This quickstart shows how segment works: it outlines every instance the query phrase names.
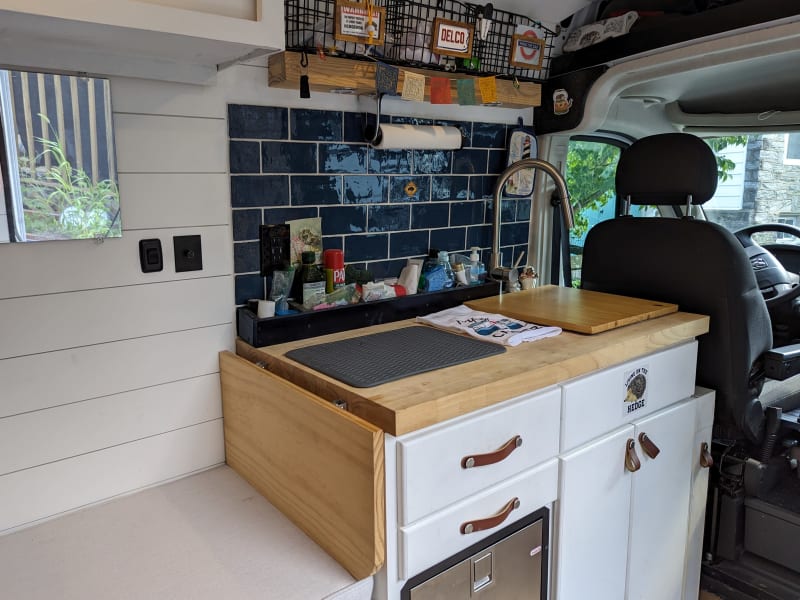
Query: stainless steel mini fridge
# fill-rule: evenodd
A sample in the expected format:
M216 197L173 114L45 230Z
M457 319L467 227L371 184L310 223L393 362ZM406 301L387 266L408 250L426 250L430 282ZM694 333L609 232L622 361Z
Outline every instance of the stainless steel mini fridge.
M548 548L547 511L541 510L506 528L491 537L410 580L403 589L402 598L407 600L540 600L546 597L546 575Z

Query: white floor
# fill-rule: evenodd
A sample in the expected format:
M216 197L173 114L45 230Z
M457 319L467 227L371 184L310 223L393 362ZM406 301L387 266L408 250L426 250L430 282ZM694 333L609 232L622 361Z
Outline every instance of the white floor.
M24 600L165 599L201 599L350 600L370 599L372 588L372 578L358 582L226 465L176 481L69 514L45 523L0 537L0 597Z

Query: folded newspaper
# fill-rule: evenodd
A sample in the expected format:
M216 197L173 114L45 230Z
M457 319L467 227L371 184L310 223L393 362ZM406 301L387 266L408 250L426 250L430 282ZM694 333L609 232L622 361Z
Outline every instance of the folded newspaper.
M521 343L558 335L563 330L559 327L539 325L512 319L499 314L488 313L474 310L461 305L425 316L417 317L418 322L449 331L459 333L466 333L475 338L513 347Z

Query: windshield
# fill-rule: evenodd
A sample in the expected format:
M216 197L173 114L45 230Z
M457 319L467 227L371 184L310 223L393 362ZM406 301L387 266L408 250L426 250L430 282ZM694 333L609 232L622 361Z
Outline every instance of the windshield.
M717 154L719 181L717 190L713 198L703 206L706 218L733 231L752 225L763 223L781 223L800 227L800 133L770 133L754 135L705 138ZM800 240L788 233L776 232L755 233L753 239L761 244L778 242L800 244Z

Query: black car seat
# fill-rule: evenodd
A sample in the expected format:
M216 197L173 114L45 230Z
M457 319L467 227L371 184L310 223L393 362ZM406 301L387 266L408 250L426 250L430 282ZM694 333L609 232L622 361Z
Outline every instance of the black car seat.
M683 311L709 315L711 331L698 339L697 384L716 390L715 436L760 443L764 435L765 409L770 404L787 410L800 407L800 377L770 383L769 394L763 394L765 379L762 356L773 347L770 317L747 255L738 239L723 227L701 219L623 216L598 224L590 230L585 241L582 269L582 288L673 303ZM684 206L702 204L714 195L718 180L715 156L707 144L695 136L682 133L669 133L642 138L621 153L616 175L616 194L633 204Z

